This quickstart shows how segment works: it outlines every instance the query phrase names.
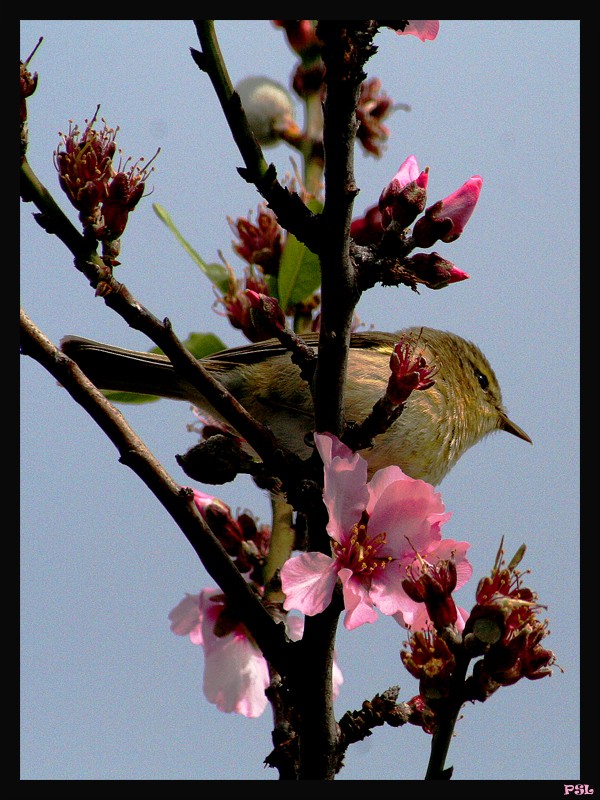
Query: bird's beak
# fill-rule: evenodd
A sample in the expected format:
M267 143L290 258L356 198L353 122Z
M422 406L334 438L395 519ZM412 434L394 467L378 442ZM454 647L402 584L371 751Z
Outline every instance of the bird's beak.
M531 439L520 427L510 420L504 412L500 412L499 415L500 420L499 429L506 431L530 443L532 443Z

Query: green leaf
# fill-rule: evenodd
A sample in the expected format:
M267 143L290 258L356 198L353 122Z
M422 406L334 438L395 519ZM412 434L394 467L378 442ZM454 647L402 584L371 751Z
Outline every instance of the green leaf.
M211 333L202 333L192 332L183 343L188 350L198 359L227 348L219 337ZM111 402L116 403L141 404L155 401L162 398L156 396L131 392L105 390L102 394ZM160 353L164 352L158 346L148 351L154 353Z
M197 252L187 241L178 230L169 214L163 207L156 203L152 204L153 209L161 221L166 225L186 251L210 280L221 292L226 293L229 287L229 274L225 266L217 263L206 263Z
M285 311L292 305L303 301L319 288L321 281L320 263L317 255L311 251L293 235L288 233L281 260L278 278L278 291L280 306ZM322 209L322 202L315 200L308 202L308 206L313 213L320 213Z
M202 358L218 351L226 349L226 346L219 337L211 333L204 333L192 332L183 343L188 350L198 359Z
M156 401L162 399L156 396L129 392L103 390L102 394L112 403L142 404Z

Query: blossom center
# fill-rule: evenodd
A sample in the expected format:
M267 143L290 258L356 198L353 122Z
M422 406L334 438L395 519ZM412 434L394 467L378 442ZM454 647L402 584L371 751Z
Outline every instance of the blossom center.
M368 525L364 514L362 520L351 527L350 533L343 543L332 540L333 555L340 566L348 568L354 573L361 575L372 575L376 570L384 568L389 562L393 560L391 555L383 555L380 551L385 547L387 538L386 532L382 532L373 537L368 535Z

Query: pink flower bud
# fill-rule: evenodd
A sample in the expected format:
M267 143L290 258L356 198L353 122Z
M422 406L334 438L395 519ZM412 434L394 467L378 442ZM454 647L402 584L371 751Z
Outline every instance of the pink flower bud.
M222 501L218 498L209 494L203 492L199 490L193 489L194 502L204 519L207 520L207 509L211 506L215 506L217 513L219 512L230 517L231 515L229 507Z
M442 201L442 215L451 219L453 224L452 231L441 241L450 242L457 238L462 232L471 216L478 201L483 181L482 176L474 175L459 188L459 189Z
M314 57L320 50L322 46L322 42L316 35L316 20L272 20L273 24L284 29L289 43L293 50L300 55L306 58Z
M382 193L379 200L379 206L382 216L382 224L385 229L394 221L402 228L406 228L425 207L427 195L428 170L420 171L415 157L411 154L403 163L394 177Z
M456 191L444 199L427 208L423 217L417 221L413 229L413 238L418 247L429 247L439 239L447 243L455 240L460 236L469 220L478 201L483 181L482 176L474 175Z
M247 289L245 293L250 303L251 308L258 311L264 315L269 326L281 330L285 329L285 316L276 298ZM258 324L257 327L263 327Z

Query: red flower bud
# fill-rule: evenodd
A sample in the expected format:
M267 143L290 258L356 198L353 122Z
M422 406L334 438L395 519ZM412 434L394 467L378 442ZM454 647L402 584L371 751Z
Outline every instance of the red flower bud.
M377 204L366 210L363 217L354 219L351 223L350 230L350 234L356 243L363 246L371 244L379 244L384 230L382 222L382 214Z

